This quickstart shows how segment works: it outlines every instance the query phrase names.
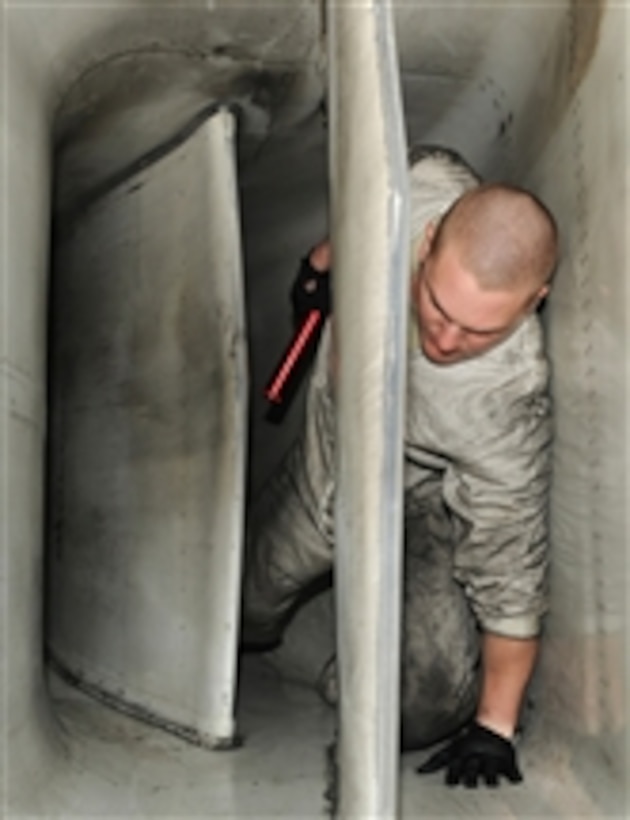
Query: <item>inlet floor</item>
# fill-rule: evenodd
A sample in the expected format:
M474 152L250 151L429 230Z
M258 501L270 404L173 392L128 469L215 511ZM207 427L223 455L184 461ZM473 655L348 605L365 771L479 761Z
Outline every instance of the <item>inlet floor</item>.
M67 761L50 787L50 816L68 818L229 818L327 818L331 807L325 795L330 779L327 751L335 732L335 716L311 688L286 682L262 656L244 659L239 704L239 727L244 739L243 746L232 751L214 752L196 748L164 732L105 707L51 675L49 687L67 751ZM588 746L560 738L533 718L521 751L521 764L527 778L522 785L479 790L445 788L440 774L420 778L413 770L427 753L406 754L402 760L402 817L407 818L547 818L552 817L583 818L625 817L623 788L612 779L604 761L596 759Z

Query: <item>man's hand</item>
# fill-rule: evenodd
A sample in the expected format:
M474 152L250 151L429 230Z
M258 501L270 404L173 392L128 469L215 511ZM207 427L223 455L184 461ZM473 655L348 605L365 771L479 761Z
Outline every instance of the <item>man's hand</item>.
M291 291L291 300L294 312L294 317L298 321L312 310L320 310L325 317L330 313L331 305L330 279L328 275L330 268L331 256L330 245L328 241L324 241L313 248L310 252L302 261Z
M331 245L329 240L324 240L312 248L308 255L308 258L311 265L318 273L325 273L330 270L332 262L332 252Z
M446 768L445 781L450 787L460 783L469 788L476 788L479 781L485 781L488 786L495 787L499 784L499 777L503 776L512 783L521 782L523 778L517 763L515 748L511 741L473 721L460 735L415 770L420 774L432 773Z

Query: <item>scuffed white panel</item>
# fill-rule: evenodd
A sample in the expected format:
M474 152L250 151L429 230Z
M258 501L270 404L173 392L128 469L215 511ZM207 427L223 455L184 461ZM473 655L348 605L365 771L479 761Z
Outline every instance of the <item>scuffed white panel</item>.
M49 642L56 660L84 685L126 708L211 746L231 741L234 734L235 660L239 606L246 442L247 383L238 200L236 188L232 114L219 112L173 155L117 187L65 232L55 258L52 326L54 334L50 489L51 527Z

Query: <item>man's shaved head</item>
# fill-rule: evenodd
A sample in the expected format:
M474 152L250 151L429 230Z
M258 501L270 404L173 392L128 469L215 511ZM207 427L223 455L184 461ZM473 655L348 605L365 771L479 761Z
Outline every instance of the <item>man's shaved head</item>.
M483 289L492 290L530 289L536 291L550 280L557 261L557 229L554 218L545 206L530 192L505 184L484 184L465 193L446 213L437 227L431 246L431 254L438 254L443 247L455 248L460 261L475 277Z

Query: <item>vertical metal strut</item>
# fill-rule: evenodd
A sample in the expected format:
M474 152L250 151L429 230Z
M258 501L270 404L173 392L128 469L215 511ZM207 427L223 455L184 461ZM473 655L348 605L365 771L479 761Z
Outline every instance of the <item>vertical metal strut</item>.
M398 802L400 623L401 609L402 509L402 459L406 357L407 282L409 266L407 172L399 77L390 4L373 1L360 4L329 2L330 108L330 163L335 285L334 335L338 360L337 383L337 465L339 481L336 514L336 589L340 691L339 798L338 817L396 817Z

